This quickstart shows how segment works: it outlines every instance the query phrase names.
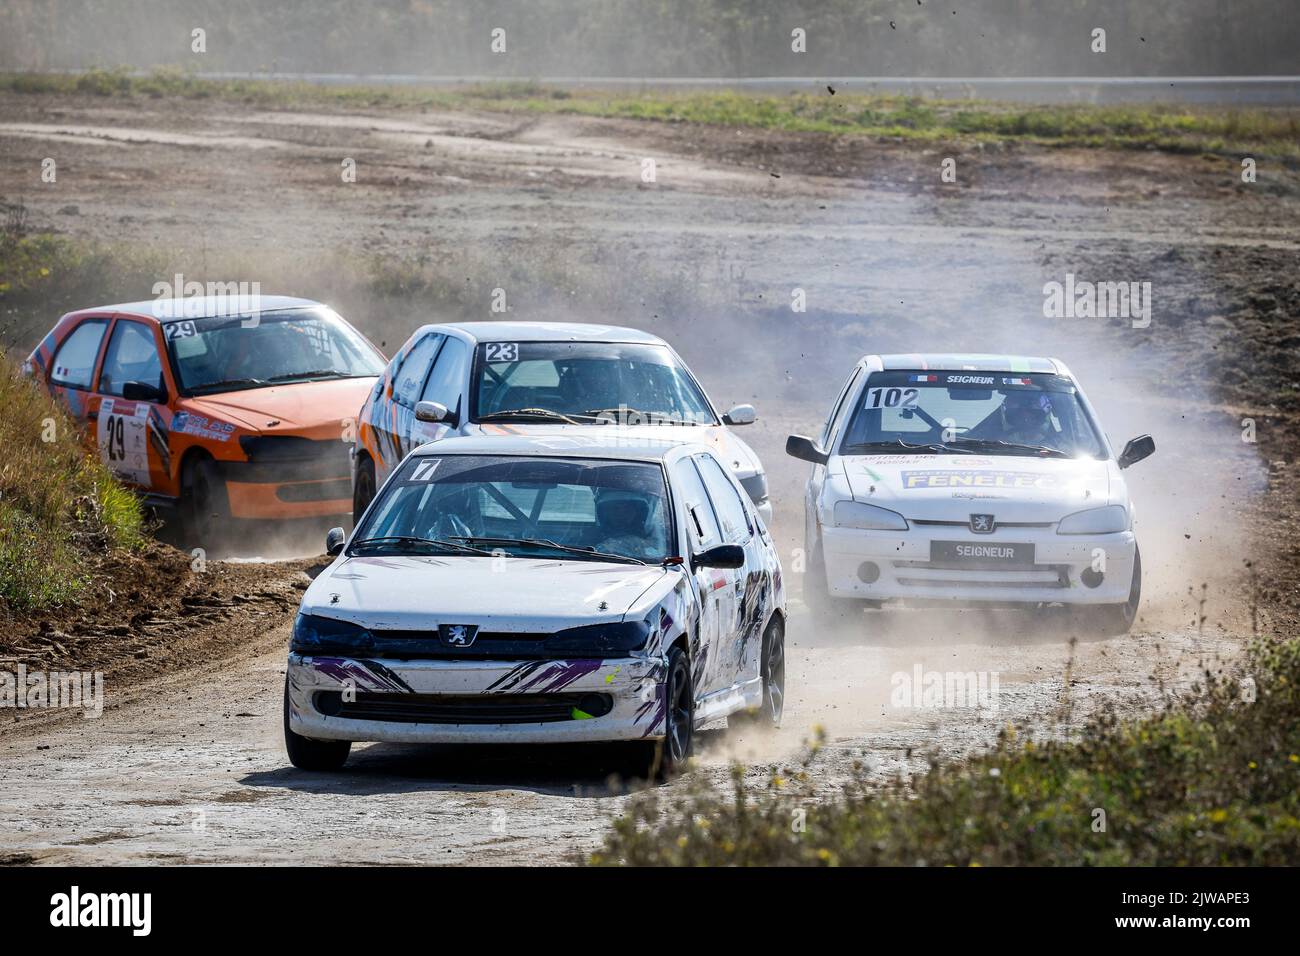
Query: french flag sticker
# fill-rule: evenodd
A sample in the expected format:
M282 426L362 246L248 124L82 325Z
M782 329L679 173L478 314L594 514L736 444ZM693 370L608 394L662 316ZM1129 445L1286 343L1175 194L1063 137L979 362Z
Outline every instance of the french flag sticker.
M1011 385L1028 386L1032 385L1032 380L1027 378L1003 378L1002 382L1005 385Z
M909 376L909 382L938 382L938 376L933 374L929 375L914 374Z

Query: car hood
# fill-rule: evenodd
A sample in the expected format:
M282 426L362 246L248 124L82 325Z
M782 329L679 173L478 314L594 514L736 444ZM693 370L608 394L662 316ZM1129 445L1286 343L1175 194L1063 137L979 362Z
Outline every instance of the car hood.
M622 621L626 615L671 586L670 573L659 567L605 562L454 556L376 556L342 557L316 578L304 596L302 611L378 629L431 630L442 624L470 624L496 632L542 633L575 626Z
M971 513L992 513L1001 521L1054 522L1075 511L1114 503L1127 504L1122 481L1111 479L1111 462L1002 456L946 455L878 455L841 457L837 460L854 499L896 511L910 519L968 521Z
M470 429L476 429L478 434L551 435L571 435L578 436L618 434L637 439L675 440L702 444L714 450L720 459L741 478L764 472L761 461L751 448L725 425L599 425L529 424L512 422L473 424Z
M374 385L375 377L364 377L289 384L227 392L183 399L182 409L209 417L232 422L248 430L262 431L268 428L310 430L314 428L333 429L336 435L342 421L356 418L369 390Z

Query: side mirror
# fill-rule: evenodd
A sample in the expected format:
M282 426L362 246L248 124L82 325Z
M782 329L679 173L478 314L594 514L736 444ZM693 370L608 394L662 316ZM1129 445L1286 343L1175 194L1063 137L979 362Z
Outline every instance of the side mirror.
M430 423L439 423L447 421L449 414L447 407L439 403L430 401L418 401L415 406L415 417L418 421Z
M792 435L787 438L786 453L795 458L817 464L825 465L829 458L828 453L820 448L813 440L804 436Z
M1154 453L1156 447L1153 438L1148 435L1141 435L1130 440L1118 458L1117 463L1120 468L1124 469L1148 457Z
M343 528L339 527L334 527L327 532L326 539L326 553L330 556L336 556L341 553L346 542L346 534Z
M733 544L716 546L692 556L692 568L709 567L728 569L734 569L743 567L745 560L745 554L742 546Z
M129 401L142 401L152 403L166 403L168 396L166 391L153 385L137 381L129 381L122 386L123 398Z
M740 404L733 407L721 417L726 425L736 426L753 424L757 418L756 409L750 404Z

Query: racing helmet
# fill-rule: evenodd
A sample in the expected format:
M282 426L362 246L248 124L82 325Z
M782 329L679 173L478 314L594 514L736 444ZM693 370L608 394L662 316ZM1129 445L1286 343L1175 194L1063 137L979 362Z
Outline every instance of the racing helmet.
M1045 430L1051 427L1052 406L1049 394L1045 391L1029 390L1014 390L1006 393L1001 409L1004 426L1010 430L1020 432L1024 431Z

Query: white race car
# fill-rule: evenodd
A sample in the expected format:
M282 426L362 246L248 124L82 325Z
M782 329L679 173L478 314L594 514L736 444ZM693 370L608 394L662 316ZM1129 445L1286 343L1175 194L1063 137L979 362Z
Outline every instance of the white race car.
M1078 384L1063 363L1053 359L984 355L866 355L853 369L817 438L789 436L786 452L814 464L805 499L808 574L803 591L810 605L835 606L838 599L879 602L1045 605L1079 605L1101 633L1125 633L1132 625L1140 599L1141 563L1123 469L1149 456L1156 448L1150 436L1136 437L1116 456Z
M579 323L513 322L470 322L423 326L415 331L390 362L360 411L353 463L354 521L358 519L381 485L411 450L424 443L460 435L586 432L596 427L636 442L642 438L668 438L707 444L737 477L767 523L771 521L766 475L757 454L731 430L756 421L755 408L744 403L720 415L686 364L663 339L635 329Z
M334 769L344 764L352 741L437 742L567 742L629 740L645 742L660 770L672 770L688 757L695 728L745 710L775 725L783 710L785 601L778 553L738 482L705 445L655 440L604 448L595 436L458 437L423 446L408 456L381 490L346 544L342 529L331 530L326 546L336 560L308 587L294 625L285 690L284 725L288 756L301 769Z

